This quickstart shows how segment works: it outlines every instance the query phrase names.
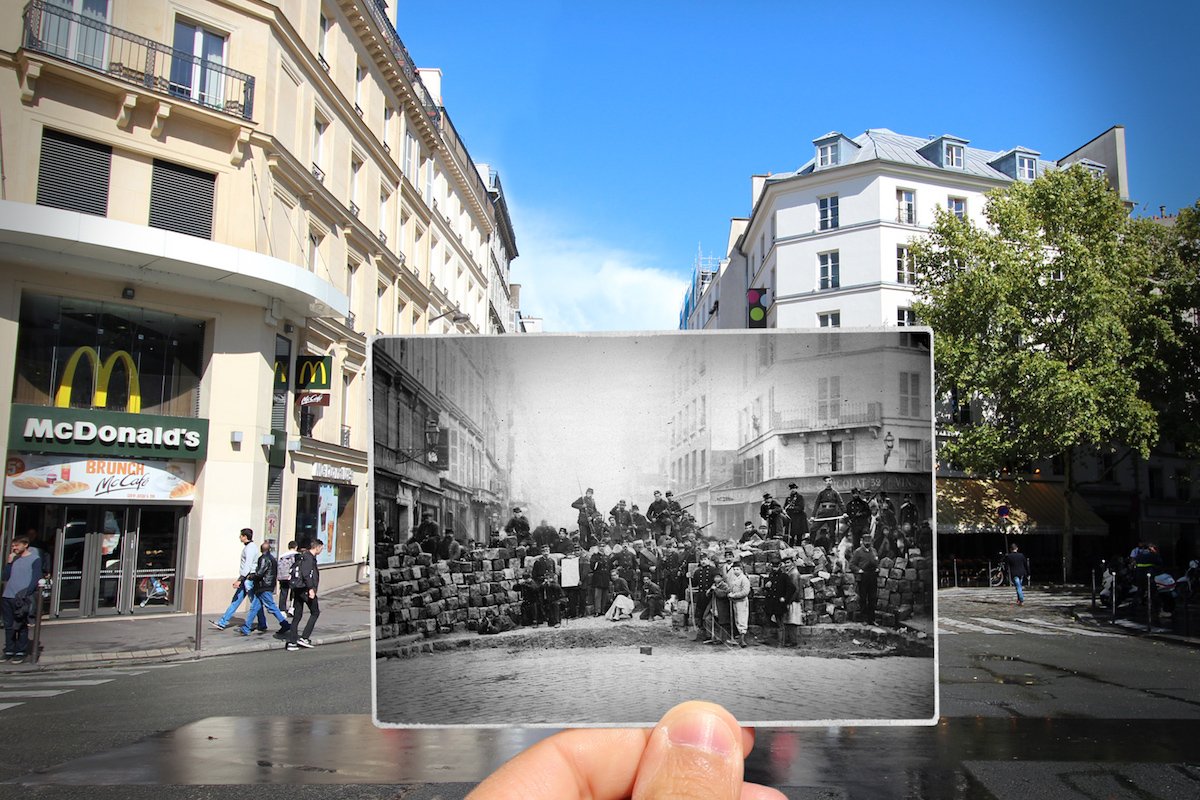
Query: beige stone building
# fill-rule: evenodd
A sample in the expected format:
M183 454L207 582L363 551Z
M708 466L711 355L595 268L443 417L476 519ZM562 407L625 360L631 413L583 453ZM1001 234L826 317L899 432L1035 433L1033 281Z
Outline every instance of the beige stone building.
M497 174L476 166L441 104L440 72L415 68L382 3L341 0L178 0L32 0L0 11L0 364L0 426L8 432L3 537L31 531L56 565L52 614L85 616L193 608L197 580L204 579L206 610L225 606L238 566L239 528L281 542L312 535L325 540L323 587L355 582L368 555L374 518L368 462L368 336L394 333L497 332L513 329L508 262L518 254Z

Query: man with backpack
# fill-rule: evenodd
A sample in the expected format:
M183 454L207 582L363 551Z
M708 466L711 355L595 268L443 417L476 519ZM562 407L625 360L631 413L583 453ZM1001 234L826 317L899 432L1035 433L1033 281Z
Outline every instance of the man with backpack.
M290 577L292 568L297 552L295 540L290 540L287 545L287 551L279 555L277 566L277 571L279 586L279 591L277 605L284 614L290 616L292 612L292 601Z
M253 530L249 528L242 528L239 534L239 539L242 545L242 550L239 567L239 576L232 584L235 590L231 603L223 615L217 620L211 621L212 625L220 630L225 630L244 599L253 595L253 582L251 578L258 556L258 547L253 542ZM264 632L267 628L265 614L260 605L258 616L258 628ZM248 615L247 621L254 619Z
M317 596L319 585L319 569L316 558L323 551L324 543L319 539L305 539L300 542L299 549L293 562L290 576L294 613L286 647L287 651L297 651L300 647L309 648L313 647L310 637L320 612ZM300 625L306 607L310 615L301 635Z

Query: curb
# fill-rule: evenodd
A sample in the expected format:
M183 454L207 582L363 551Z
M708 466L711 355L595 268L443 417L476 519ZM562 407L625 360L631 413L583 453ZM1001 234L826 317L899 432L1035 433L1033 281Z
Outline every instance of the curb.
M1110 624L1110 620L1101 620L1091 613L1071 611L1075 621L1103 631L1119 633L1129 637L1148 638L1188 647L1200 647L1200 638L1184 636L1172 633L1167 629L1157 629L1153 631L1147 631L1143 629L1135 629L1124 626Z
M182 646L110 653L85 653L58 655L44 655L37 664L29 664L27 669L17 668L6 674L17 674L25 672L121 666L134 662L148 661L169 663L194 661L205 658L235 655L272 650L284 650L287 641L270 636L270 641L259 640L246 643L242 646L225 646L197 651L193 648ZM314 644L318 646L343 643L370 638L370 630L331 634L327 636L314 638Z

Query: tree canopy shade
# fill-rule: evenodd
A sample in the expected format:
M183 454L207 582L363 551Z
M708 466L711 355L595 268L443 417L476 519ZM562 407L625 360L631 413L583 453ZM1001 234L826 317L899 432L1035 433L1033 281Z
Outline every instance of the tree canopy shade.
M1066 467L1065 494L1072 493L1071 460L1076 448L1123 444L1147 456L1158 435L1158 415L1150 400L1153 377L1164 374L1163 351L1147 344L1177 340L1177 331L1158 279L1166 240L1128 216L1125 206L1106 182L1079 166L1047 173L1030 183L1016 182L990 193L984 229L941 211L927 237L910 244L918 272L917 318L935 330L935 373L938 392L972 413L955 415L945 427L949 434L939 446L939 458L978 475L993 475L1007 467L1062 456ZM1064 521L1064 576L1072 561L1070 518Z

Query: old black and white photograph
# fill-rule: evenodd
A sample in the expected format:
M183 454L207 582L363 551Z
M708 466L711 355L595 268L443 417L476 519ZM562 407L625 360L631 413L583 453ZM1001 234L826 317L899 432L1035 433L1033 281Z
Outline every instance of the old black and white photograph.
M747 725L932 724L937 715L930 333L925 329L642 334L377 337L371 355L375 524L373 590L374 716L379 725L650 725L682 699L705 699L721 704Z

